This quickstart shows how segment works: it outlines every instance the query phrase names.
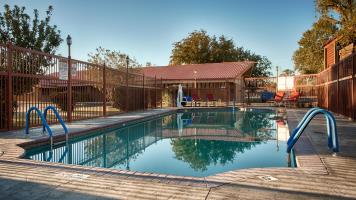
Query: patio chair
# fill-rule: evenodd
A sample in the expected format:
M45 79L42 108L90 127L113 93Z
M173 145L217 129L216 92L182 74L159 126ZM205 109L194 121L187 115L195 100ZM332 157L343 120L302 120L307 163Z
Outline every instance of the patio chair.
M279 106L280 106L282 102L285 95L285 93L283 92L277 92L274 98L275 104Z
M301 94L297 91L292 92L284 101L286 102L287 105L289 102L289 107L292 103L296 104L298 102L300 95Z
M190 96L184 96L183 98L183 102L184 102L186 103L183 105L183 103L181 104L184 106L189 106L188 105L189 101L192 107L193 104L192 99L192 97Z
M206 101L207 106L209 106L209 102L213 102L214 106L216 106L216 104L217 100L214 98L213 94L208 94L206 95L207 103Z
M196 107L197 103L198 103L200 107L201 98L200 100L200 97L196 94L192 94L192 103L193 101Z

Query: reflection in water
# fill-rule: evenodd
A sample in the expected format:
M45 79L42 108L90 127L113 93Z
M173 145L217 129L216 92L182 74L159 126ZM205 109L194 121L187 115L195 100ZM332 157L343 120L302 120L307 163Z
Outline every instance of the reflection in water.
M276 114L268 110L256 111L232 112L225 110L215 112L204 111L179 113L104 133L97 133L86 138L70 140L68 145L55 147L52 151L45 147L30 150L26 152L26 157L31 159L72 164L111 168L131 169L131 165L134 164L134 170L139 170L141 166L137 167L146 157L151 156L149 162L157 162L163 154L167 154L166 160L174 165L179 165L172 163L182 162L195 171L205 171L212 166L225 166L236 165L237 157L241 156L247 151L251 151L258 145L265 144L269 141L281 136L276 133L276 122L270 119ZM169 140L168 146L164 146L165 140ZM152 154L155 148L158 149L156 154ZM141 165L147 165L147 162Z
M242 153L247 150L259 143L245 142L230 142L210 140L200 140L196 144L194 140L190 140L177 138L178 139L172 139L171 143L175 154L177 159L181 160L185 162L189 163L190 167L196 170L200 170L204 172L211 163L215 165L219 163L224 165L228 162L232 162L234 160L236 153Z

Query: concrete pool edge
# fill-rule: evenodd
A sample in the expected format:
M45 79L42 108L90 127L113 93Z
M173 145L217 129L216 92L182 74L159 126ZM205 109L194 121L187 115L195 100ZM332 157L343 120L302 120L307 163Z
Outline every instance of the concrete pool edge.
M133 176L140 176L148 178L159 178L157 177L172 178L187 181L191 180L198 181L208 181L206 180L214 181L219 180L219 177L228 176L238 171L254 170L267 169L285 169L289 170L292 168L284 167L272 167L268 168L258 168L240 169L216 174L204 177L200 177L182 176L163 174L147 173L125 170L110 170L119 174ZM129 119L119 122L115 123L105 126L97 127L93 129L88 129L71 133L71 137L78 137L92 134L92 132L97 130L104 129L117 128L129 123L136 123L149 120L161 116L168 115L175 112L179 111L196 110L217 110L226 109L232 107L220 107L216 108L212 107L197 108L191 107L183 107L185 108L173 109L166 109L162 112L148 116L136 118L137 119ZM26 148L30 148L34 146L39 146L44 144L48 144L49 141L47 137L38 139L16 144L16 148L10 148L13 150L17 150L9 154L9 152L4 152L3 157L0 158L4 158L9 157L5 155L11 155L11 157L17 153L17 157L14 158L25 163L35 163L39 165L48 166L58 166L71 168L73 167L77 168L86 167L78 165L71 165L58 163L54 163L39 161L24 159L22 157L24 153ZM297 169L301 169L301 166L305 166L310 161L303 159L299 159L298 150L295 155L297 163ZM54 139L55 142L66 140L64 135L57 135ZM256 108L252 107L248 109L259 109L278 110L275 108L264 108L258 107ZM104 168L96 168L92 170L99 171L96 169L106 169ZM305 160L307 163L303 164Z
M107 125L82 130L73 132L69 132L68 139L75 138L83 136L90 135L94 132L100 130L104 130L102 131L119 128L126 126L128 126L135 123L138 123L146 121L162 116L168 115L177 111L177 109L167 109L166 111L148 116L138 118L134 119L128 119L124 121L117 122ZM47 136L43 136L45 137L19 144L17 145L25 149L40 146L45 144L49 144L49 139ZM53 138L54 143L62 142L66 140L66 138L64 134L60 134L62 135L55 135Z
M58 163L47 164L17 158L15 154L11 156L0 157L0 181L3 186L0 193L0 197L6 199L18 197L37 199L76 199L88 197L95 198L144 199L148 198L155 199L282 199L355 199L356 193L356 176L353 171L356 163L352 158L342 157L346 155L333 157L327 152L320 149L320 144L315 142L315 137L311 144L317 152L318 159L322 158L331 173L327 174L314 174L304 170L304 166L297 168L264 168L244 169L231 172L227 175L220 175L216 177L208 177L203 181L192 181L172 178L148 177L144 174L128 175L123 175L119 173L101 168L89 168L73 165L62 166ZM0 138L0 149L5 150L27 140L14 138ZM305 110L297 111L293 110L287 114L290 128L297 124ZM356 124L345 123L343 118L337 117L345 134L339 135L344 138L356 129ZM344 145L342 149L344 153L353 152L351 144L344 141ZM265 175L274 177L279 180L273 181L260 179ZM82 175L88 176L83 179L70 175ZM318 129L320 121L312 123ZM294 118L294 112L299 112L298 118ZM342 125L353 128L344 129ZM335 164L341 162L341 167ZM306 134L310 137L308 130ZM321 147L325 147L324 142ZM29 166L29 162L34 163ZM347 132L345 130L352 130Z

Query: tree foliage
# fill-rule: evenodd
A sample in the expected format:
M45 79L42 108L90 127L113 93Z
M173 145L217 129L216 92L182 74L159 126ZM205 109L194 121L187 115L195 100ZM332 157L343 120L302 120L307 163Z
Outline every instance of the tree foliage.
M174 43L172 53L170 59L170 65L198 64L203 63L218 63L223 62L246 61L248 60L257 62L257 66L252 70L252 76L267 76L271 74L269 70L271 69L271 62L265 57L254 53L241 47L237 47L232 39L226 38L223 34L219 37L213 36L208 35L206 31L201 30L191 32L188 36L180 41Z
M280 75L283 76L294 76L295 74L294 70L289 69L285 69L285 71L284 69Z
M318 21L313 24L312 28L305 32L299 42L299 49L294 52L293 59L296 70L307 74L320 72L323 68L323 62L324 56L323 45L330 39L337 36L342 47L352 43L356 42L356 0L316 0L316 8L320 15Z
M337 34L340 38L339 42L343 46L356 42L356 0L316 0L316 7L322 18L324 18L334 24L339 26L340 29Z
M44 19L39 19L39 13L37 9L34 9L33 13L34 13L32 20L30 15L26 13L25 7L20 7L16 5L11 9L9 5L6 4L4 7L4 12L0 12L0 42L3 43L11 42L15 45L26 48L42 51L42 52L54 54L58 47L62 41L59 30L58 30L56 25L52 25L50 24L53 7L49 6Z
M90 53L88 54L89 58L89 62L102 65L106 64L106 66L117 69L122 69L126 68L126 58L128 55L119 51L111 50L101 47L97 47L94 53ZM134 68L141 67L142 65L137 62L136 59L129 56L129 67Z
M298 41L299 47L294 53L293 60L295 65L295 69L304 74L311 74L320 72L323 68L323 64L324 54L323 45L334 36L337 30L336 26L328 20L324 18L320 18L318 21L313 24L312 28L303 33L302 38Z

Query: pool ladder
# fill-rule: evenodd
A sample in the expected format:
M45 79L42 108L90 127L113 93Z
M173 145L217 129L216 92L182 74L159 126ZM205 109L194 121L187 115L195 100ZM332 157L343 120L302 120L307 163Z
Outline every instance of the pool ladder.
M28 134L29 134L29 123L30 115L33 110L37 112L37 113L41 119L43 128L43 132L47 131L48 134L50 138L50 143L51 149L53 146L53 133L47 122L46 118L48 110L52 110L56 116L58 120L62 126L63 127L66 138L66 141L68 141L68 129L65 124L63 120L59 114L56 108L52 106L47 106L44 111L43 114L37 107L33 106L27 111L26 116L26 124L25 133Z
M290 153L293 147L310 122L315 116L319 114L323 114L325 117L327 124L328 143L328 147L333 150L334 153L339 152L339 147L337 131L336 125L336 121L334 117L329 111L319 108L311 108L305 115L298 125L293 131L290 137L287 142L287 152Z

